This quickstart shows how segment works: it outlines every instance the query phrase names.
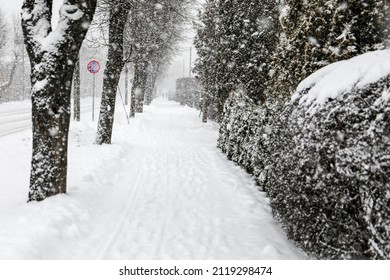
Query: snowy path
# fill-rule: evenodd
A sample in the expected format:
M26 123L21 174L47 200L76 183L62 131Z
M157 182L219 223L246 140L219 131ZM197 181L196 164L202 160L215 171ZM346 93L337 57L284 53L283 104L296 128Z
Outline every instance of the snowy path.
M306 257L288 241L280 227L273 219L264 194L257 190L253 181L246 173L229 161L216 147L217 124L201 124L197 111L163 100L157 100L127 126L118 106L117 123L114 129L113 144L108 146L86 145L94 133L93 124L72 124L69 166L69 194L52 198L40 203L19 206L18 210L10 213L7 220L0 213L0 222L8 223L11 230L0 230L0 246L7 249L0 252L0 258L87 259L301 259ZM18 233L19 229L29 227L27 235ZM12 215L24 215L13 223ZM22 240L22 245L14 247L18 240Z

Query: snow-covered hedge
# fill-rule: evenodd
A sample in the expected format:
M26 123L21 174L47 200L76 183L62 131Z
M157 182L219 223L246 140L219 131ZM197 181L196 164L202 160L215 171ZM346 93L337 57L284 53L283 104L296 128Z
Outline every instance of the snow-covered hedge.
M261 187L265 187L264 174L264 170L267 163L266 148L268 145L268 135L273 118L274 107L274 103L268 102L261 105L256 105L245 93L241 88L233 92L225 103L223 120L222 120L219 133L218 146L227 156L231 160L235 162L249 173L254 175L257 182Z
M291 101L278 112L278 107L272 99L261 105L255 105L240 89L232 94L226 103L218 145L229 158L247 170L268 193L271 199L271 205L276 218L281 221L290 238L310 254L321 259L390 259L390 49L368 53L345 61L332 64L316 72L301 83Z
M299 85L297 92L279 117L275 121L270 138L270 153L273 163L268 173L268 192L271 198L271 205L276 216L282 223L289 236L308 252L320 258L333 259L367 258L390 259L390 81L390 50L369 53L327 66L310 76Z

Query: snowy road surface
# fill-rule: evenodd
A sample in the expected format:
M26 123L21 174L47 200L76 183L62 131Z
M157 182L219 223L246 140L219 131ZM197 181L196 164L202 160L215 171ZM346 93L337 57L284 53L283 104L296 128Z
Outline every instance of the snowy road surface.
M31 105L27 102L23 102L18 104L15 102L12 104L5 104L4 108L0 108L0 137L3 136L23 131L31 128L32 124L31 123ZM86 114L92 111L90 105L86 103L91 101L89 99L83 100L83 104L80 109L81 114ZM95 111L99 108L96 104ZM16 103L17 108L14 108Z
M31 132L22 132L0 138L1 151L0 226L0 259L302 259L306 256L288 241L279 225L273 220L265 195L257 190L254 181L244 171L228 160L216 147L218 127L215 123L202 124L196 111L159 98L127 126L122 108L118 104L112 145L93 146L96 123L86 121L80 123L72 122L70 139L69 158L68 194L54 197L39 203L26 204L31 146Z
M31 128L31 109L27 108L21 108L23 109L13 110L8 110L0 111L0 136L2 136L22 131Z

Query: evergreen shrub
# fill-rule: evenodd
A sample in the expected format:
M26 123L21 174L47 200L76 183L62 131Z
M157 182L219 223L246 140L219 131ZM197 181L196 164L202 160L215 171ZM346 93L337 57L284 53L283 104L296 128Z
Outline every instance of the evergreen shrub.
M279 117L275 120L270 138L269 155L273 162L269 169L267 178L268 192L274 214L282 223L289 237L309 253L321 259L390 259L390 94L389 89L390 75L381 80L361 88L356 88L316 108L314 112L304 105L299 103L299 98L287 104ZM305 95L307 89L299 94Z
M268 163L267 148L269 144L269 135L278 103L274 100L269 99L264 104L258 104L248 97L243 89L238 89L233 91L225 103L224 110L224 114L220 126L218 143L218 147L226 154L228 158L243 168L249 173L253 175L257 183L264 189L266 188L265 175Z

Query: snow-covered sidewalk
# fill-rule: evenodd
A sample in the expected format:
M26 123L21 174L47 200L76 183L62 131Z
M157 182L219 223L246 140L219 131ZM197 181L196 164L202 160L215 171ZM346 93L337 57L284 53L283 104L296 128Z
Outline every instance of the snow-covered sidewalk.
M72 123L69 153L69 165L68 194L54 197L38 203L25 204L28 190L29 163L31 150L31 130L0 138L1 151L0 221L0 259L302 259L306 256L287 240L283 231L272 217L265 194L258 191L253 180L244 171L228 160L216 147L218 127L215 123L202 124L196 111L162 99L158 99L128 125L118 104L112 145L92 145L97 123L88 122Z

